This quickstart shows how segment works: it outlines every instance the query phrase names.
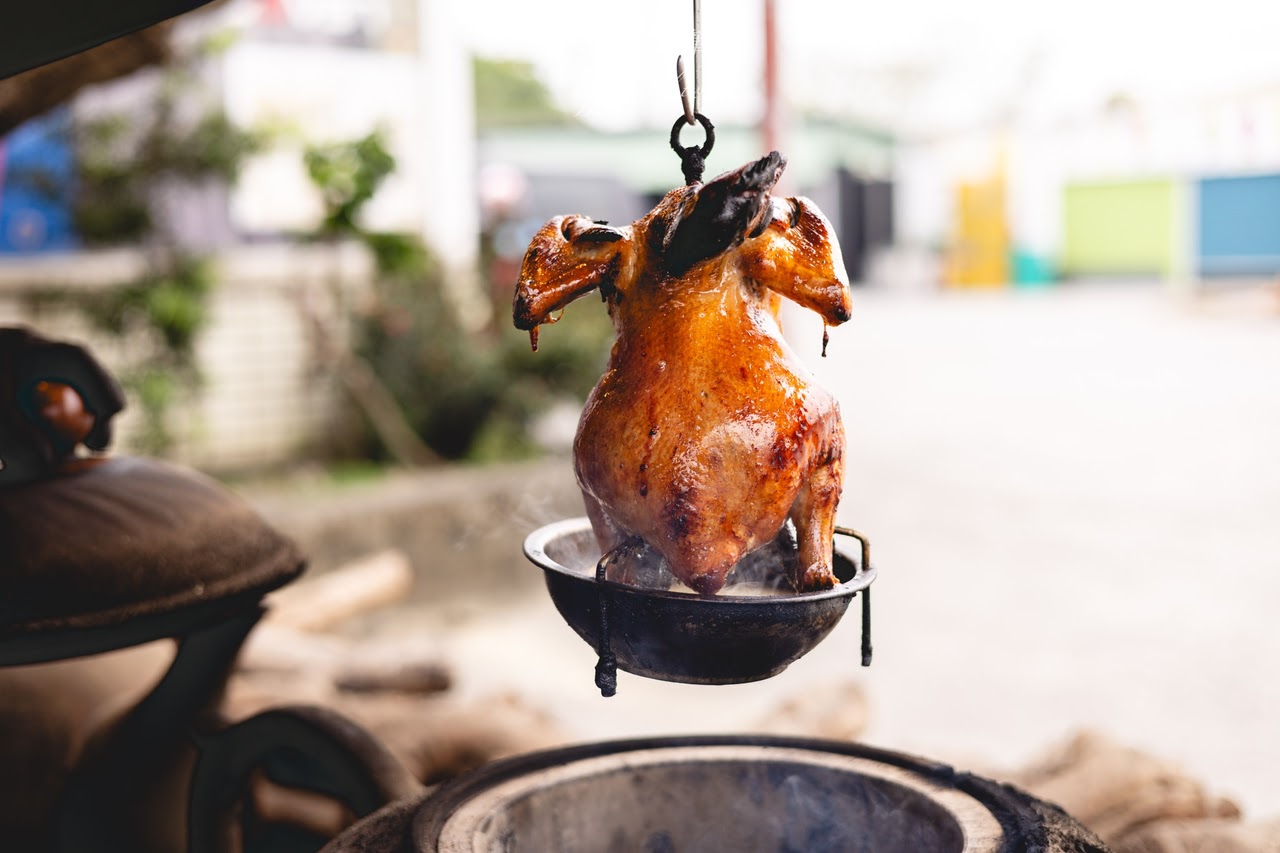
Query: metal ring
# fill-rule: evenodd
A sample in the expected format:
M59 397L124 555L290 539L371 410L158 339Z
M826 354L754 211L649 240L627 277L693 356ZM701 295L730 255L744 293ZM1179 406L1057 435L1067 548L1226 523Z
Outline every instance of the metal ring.
M702 127L706 135L706 139L700 148L687 148L680 145L679 140L680 132L686 124L686 117L682 113L673 125L670 136L670 146L677 154L684 158L686 151L696 150L702 158L706 158L712 149L715 141L714 127L706 116L700 113L695 113L696 120Z

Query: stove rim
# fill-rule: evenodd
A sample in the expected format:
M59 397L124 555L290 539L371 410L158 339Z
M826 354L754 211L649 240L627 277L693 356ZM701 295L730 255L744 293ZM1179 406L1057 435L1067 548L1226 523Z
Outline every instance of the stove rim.
M910 769L861 756L789 746L736 743L684 745L674 744L651 749L606 753L536 769L483 787L453 808L441 825L438 839L433 840L442 851L467 848L485 819L506 804L515 803L545 787L612 772L690 764L705 765L777 762L839 772L904 790L916 796L949 820L963 841L965 853L998 853L1004 840L1004 830L992 812L974 796Z
M740 734L704 735L670 735L592 742L536 751L492 762L438 786L416 809L407 835L414 853L436 852L444 825L458 808L479 792L527 774L594 757L677 747L728 746L758 746L805 750L861 758L896 767L937 784L953 787L977 800L994 818L1001 828L1003 840L997 849L1002 853L1014 853L1029 833L1045 836L1045 832L1034 832L1033 822L1055 815L1066 816L1061 810L1007 784L982 777L930 759L854 742L790 736Z

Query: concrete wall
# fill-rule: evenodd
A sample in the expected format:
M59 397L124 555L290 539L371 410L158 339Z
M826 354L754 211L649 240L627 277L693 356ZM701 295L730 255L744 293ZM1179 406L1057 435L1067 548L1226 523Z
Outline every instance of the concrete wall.
M557 457L539 461L481 466L450 466L422 471L392 473L377 481L340 487L301 480L256 488L243 494L274 527L296 540L309 558L309 574L317 575L385 548L398 548L408 556L415 570L413 600L439 602L464 599L488 601L525 594L543 585L543 574L522 555L523 538L542 524L585 514L569 457Z
M298 306L306 303L321 317L333 319L343 306L357 306L372 277L372 262L360 248L280 245L232 248L215 256L217 282L208 302L209 320L197 344L198 364L205 379L192 404L174 412L172 426L180 439L174 455L183 462L208 470L226 471L254 469L281 463L327 436L345 400L331 375L315 359L310 331ZM26 324L46 335L86 343L117 376L139 356L136 342L116 340L97 332L83 310L66 300L49 302L49 293L90 293L139 276L145 267L140 252L115 251L0 259L0 325ZM128 451L140 424L135 405L118 417L116 450Z

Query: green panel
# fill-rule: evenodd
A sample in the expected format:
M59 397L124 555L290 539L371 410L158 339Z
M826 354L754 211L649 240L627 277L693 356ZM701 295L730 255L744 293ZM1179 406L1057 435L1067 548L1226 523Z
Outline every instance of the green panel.
M1067 185L1064 192L1064 231L1062 265L1066 274L1144 274L1170 276L1177 272L1181 240L1180 198L1179 185L1171 179Z

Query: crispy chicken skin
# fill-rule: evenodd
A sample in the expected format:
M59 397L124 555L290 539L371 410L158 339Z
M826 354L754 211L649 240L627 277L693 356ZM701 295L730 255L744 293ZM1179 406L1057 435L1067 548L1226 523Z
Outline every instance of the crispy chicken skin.
M647 549L659 553L674 576L703 595L718 592L741 557L776 538L788 517L794 522L799 550L791 580L799 591L832 587L832 536L842 481L844 434L836 399L815 384L782 337L776 316L779 294L818 313L829 326L848 320L852 304L838 245L827 220L810 200L769 196L786 163L776 152L711 181L670 191L648 215L626 228L613 228L581 216L554 217L536 234L524 259L514 301L514 324L533 333L569 302L598 288L618 331L608 368L586 402L574 444L575 473L602 552ZM625 561L617 580L631 580Z

